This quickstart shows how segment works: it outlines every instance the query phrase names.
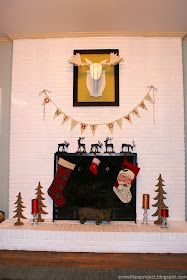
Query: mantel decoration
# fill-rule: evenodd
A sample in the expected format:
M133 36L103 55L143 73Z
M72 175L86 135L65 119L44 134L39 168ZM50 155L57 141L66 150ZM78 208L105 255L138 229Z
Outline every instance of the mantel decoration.
M119 63L124 60L119 55L119 49L96 49L92 50L74 50L74 56L67 61L74 65L73 70L73 106L119 106Z
M148 224L148 209L150 208L149 205L149 194L143 194L142 207L144 209L143 218L143 224Z
M159 218L153 223L156 224L161 225L163 221L163 217L166 217L168 214L168 207L165 205L164 200L167 198L163 195L168 194L164 191L163 187L165 186L163 182L165 181L162 178L161 173L158 178L158 184L157 182L156 187L159 187L154 191L158 193L154 199L155 200L157 200L157 202L151 206L156 207L157 207L157 209L155 213L151 216L156 216ZM165 209L167 210L162 210Z
M124 160L122 164L121 169L118 174L116 181L114 184L113 189L114 192L123 203L128 203L132 200L131 187L134 181L140 170L141 169L137 166L128 161L125 156Z
M34 199L32 199L31 202L31 213L33 216L33 223L31 224L35 225L38 225L38 218L39 206L38 199L36 198Z
M71 121L71 130L77 126L78 125L80 126L80 130L82 135L89 126L91 130L93 135L95 135L98 126L104 126L108 128L111 134L113 133L113 130L116 123L121 130L122 128L122 124L123 120L125 120L132 124L132 115L136 116L136 117L140 118L140 114L139 109L148 110L147 106L145 104L146 100L147 101L153 104L153 121L155 125L155 122L155 92L157 89L152 85L148 87L148 91L142 100L128 113L119 118L107 123L93 123L81 122L73 118L65 113L64 110L57 106L50 96L51 92L46 89L43 90L38 94L44 98L42 103L43 109L43 118L45 121L46 109L46 105L50 103L54 105L55 109L54 116L53 114L53 119L54 119L59 116L62 116L62 125L69 120Z
M23 210L25 207L23 204L22 195L21 197L21 192L19 192L17 196L17 199L15 203L17 206L16 205L16 209L17 210L13 211L17 213L13 216L13 218L17 218L17 220L14 225L16 226L20 226L25 224L20 220L23 219L27 219L23 214Z
M38 201L38 222L44 222L44 219L40 216L43 214L48 214L43 208L47 206L45 204L44 206L43 200L45 200L45 198L43 198L44 192L43 194L42 188L43 188L40 183L39 181L37 188L35 189L36 191L36 193Z
M99 139L97 143L93 143L90 145L90 149L89 153L99 154L100 153L102 148L105 147L105 149L104 153L109 153L107 154L115 153L114 144L110 141L112 141L112 137L106 137L105 141L104 139L104 145ZM86 144L82 142L85 141L85 137L79 137L77 141L78 147L76 151L76 153L82 154L83 153L87 153L86 150ZM121 149L120 153L130 153L136 146L135 142L133 139L132 144L126 143L122 143L121 145ZM64 153L68 153L68 151L67 150L70 144L66 141L65 141L62 143L58 144L58 152Z
M161 213L162 221L161 228L167 228L168 227L167 224L167 219L169 215L169 211L168 208L163 208L161 209Z

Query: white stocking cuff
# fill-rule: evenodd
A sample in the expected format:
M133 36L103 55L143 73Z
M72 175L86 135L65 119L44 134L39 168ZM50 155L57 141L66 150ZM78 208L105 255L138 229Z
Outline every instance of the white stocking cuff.
M67 161L62 158L59 158L58 163L60 165L69 169L74 170L74 169L76 165L77 164L70 163L72 162Z

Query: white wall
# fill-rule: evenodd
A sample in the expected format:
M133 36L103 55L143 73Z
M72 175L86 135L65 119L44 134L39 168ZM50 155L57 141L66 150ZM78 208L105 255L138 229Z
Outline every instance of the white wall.
M0 122L1 120L0 129L0 194L1 192L0 199L0 210L5 212L6 219L8 217L8 202L9 184L8 179L9 173L8 175L9 165L9 142L10 120L10 104L11 82L11 69L12 47L12 43L7 43L5 44L0 44L0 77L1 99L1 115Z
M185 139L186 139L187 123L187 97L186 99L187 91L187 37L186 35L183 39L183 61L184 77L184 114L185 118L184 122L185 130ZM187 190L185 193L185 197L186 203L185 202L186 208L186 221L187 219ZM186 178L187 170L187 166L185 166L185 176ZM185 150L185 159L187 155L187 153L186 148ZM186 144L186 140L185 141L185 146Z
M67 140L70 144L69 152L75 152L77 148L77 140L80 135L80 129L77 125L71 132L69 121L62 126L60 117L53 120L55 109L52 103L46 106L46 118L44 122L42 113L43 109L41 105L43 99L37 94L44 88L50 90L53 101L67 114L78 121L104 123L109 122L128 113L140 102L147 92L147 86L152 84L158 88L155 98L155 112L156 124L153 123L153 113L152 104L146 103L150 111L140 110L141 118L133 117L133 124L124 121L122 130L115 126L113 140L116 152L120 151L121 143L135 141L138 158L138 163L141 168L137 181L137 220L142 219L142 193L150 193L152 205L154 203L153 199L156 195L155 191L158 177L160 173L165 181L166 199L165 203L169 207L171 220L184 220L185 214L185 187L184 164L184 131L183 108L183 93L181 39L177 38L143 38L139 37L127 38L76 38L32 40L22 40L14 41L13 54L13 62L11 108L10 168L9 216L11 217L15 206L16 195L21 191L26 208L25 213L29 218L31 200L34 196L38 181L43 185L46 196L46 202L50 218L52 213L52 202L46 193L53 177L53 156L57 148L57 144ZM126 61L120 65L120 107L91 108L73 107L72 103L73 67L67 63L68 58L72 56L73 50L79 49L119 48L120 54ZM94 137L88 128L85 133L85 142L89 151L90 144L98 140L103 142L110 133L105 126L99 126ZM156 209L151 207L149 214L153 214Z

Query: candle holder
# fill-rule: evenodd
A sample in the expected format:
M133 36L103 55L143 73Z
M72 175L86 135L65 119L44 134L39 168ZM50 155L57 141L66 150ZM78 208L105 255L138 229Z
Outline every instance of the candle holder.
M142 207L144 209L143 216L143 220L142 224L148 224L148 216L149 202L149 194L143 194L143 198Z
M33 215L33 223L31 224L36 225L38 225L38 214L35 213L31 215Z
M168 228L167 221L167 217L162 217L162 222L160 227L163 228Z
M31 224L36 225L38 225L38 218L39 212L38 203L38 199L32 199L31 203L32 201L32 209L31 213L33 216L33 223Z
M143 216L143 220L142 224L148 224L148 211L147 210L149 209L145 208L144 209Z
M161 211L161 217L162 219L161 228L168 228L168 222L167 224L168 214L169 212L167 208L162 208Z

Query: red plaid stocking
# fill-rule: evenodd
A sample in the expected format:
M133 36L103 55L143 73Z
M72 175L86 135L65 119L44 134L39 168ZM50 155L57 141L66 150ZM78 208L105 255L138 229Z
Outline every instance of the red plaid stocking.
M73 164L61 158L60 158L58 162L58 168L53 181L51 185L48 190L48 193L57 206L62 207L63 207L66 201L65 200L63 191L67 184L69 178L71 174L75 167L75 164Z

